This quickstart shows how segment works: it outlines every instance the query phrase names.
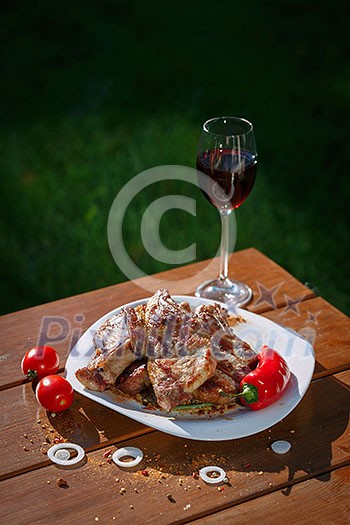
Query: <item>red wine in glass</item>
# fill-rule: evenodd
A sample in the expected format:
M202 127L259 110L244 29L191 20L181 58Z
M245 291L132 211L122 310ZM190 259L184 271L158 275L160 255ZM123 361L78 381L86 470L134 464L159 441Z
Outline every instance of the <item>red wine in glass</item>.
M219 277L201 284L196 288L196 296L202 297L228 303L235 306L241 306L250 302L252 295L252 290L244 283L232 280L228 277L229 217L233 210L241 205L250 193L255 181L257 166L257 154L253 126L250 122L245 119L236 117L217 117L206 121L203 125L198 145L197 162L197 169L199 185L206 199L219 211L222 225L220 267Z
M203 178L202 184L206 185L202 189L203 194L209 201L214 206L219 209L223 207L233 209L237 208L242 204L249 194L254 184L256 175L257 161L256 155L246 151L236 151L228 149L211 149L199 153L197 159L197 170L209 177Z

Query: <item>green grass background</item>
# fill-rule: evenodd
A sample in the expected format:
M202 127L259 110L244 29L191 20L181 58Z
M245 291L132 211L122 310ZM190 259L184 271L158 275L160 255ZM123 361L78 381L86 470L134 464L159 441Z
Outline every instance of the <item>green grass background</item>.
M251 196L237 212L238 234L236 249L256 246L304 282L312 283L320 294L343 311L349 312L349 165L348 161L350 80L348 22L343 10L347 4L300 1L241 2L205 1L152 2L111 0L58 2L54 1L14 1L2 2L1 17L0 193L1 312L8 312L126 280L109 253L106 230L108 214L114 198L127 181L145 169L164 164L194 165L200 126L209 117L223 114L242 115L254 122L259 155L258 177ZM158 195L183 194L197 199L197 218L177 210L167 212L161 222L161 238L169 249L180 249L197 242L197 260L214 256L218 247L220 227L218 214L190 184L172 182L154 185L137 196L129 208L124 225L125 244L131 257L144 272L153 273L171 267L153 260L144 250L140 237L140 222L144 210Z

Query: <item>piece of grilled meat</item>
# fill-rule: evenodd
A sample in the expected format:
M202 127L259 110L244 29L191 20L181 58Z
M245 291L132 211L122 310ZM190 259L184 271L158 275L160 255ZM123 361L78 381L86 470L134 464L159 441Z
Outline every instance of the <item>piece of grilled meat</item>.
M241 380L257 365L257 355L250 345L234 334L227 321L228 317L227 310L222 309L218 303L214 305L202 305L196 309L196 316L200 319L201 325L211 332L211 344L212 352L217 362L217 367L214 375L195 392L194 396L198 401L205 402L211 402L215 404L227 404L227 398L224 394L234 394L239 392Z
M145 317L148 329L148 336L147 351L148 363L147 367L150 378L159 406L168 411L180 404L185 404L193 398L193 392L198 388L210 377L214 374L216 367L216 361L211 353L210 336L208 331L199 331L197 321L192 312L174 301L167 290L159 290L150 300L147 305Z
M115 386L122 392L130 396L134 396L142 392L146 388L150 386L150 379L147 370L147 365L144 359L135 361L125 369L117 379Z
M145 309L125 308L117 315L113 316L103 323L96 332L93 339L96 350L94 355L88 365L76 371L76 377L86 388L97 391L103 391L113 386L117 378L125 369L130 364L144 356L146 345L146 332L142 318Z
M227 404L227 397L221 394L233 394L238 392L240 381L257 364L257 356L250 346L234 334L228 323L228 312L218 304L201 306L193 313L187 303L176 303L167 290L158 290L148 302L135 308L126 308L103 323L93 336L96 351L89 364L76 372L76 376L86 388L102 391L114 386L130 396L134 396L151 385L159 406L169 412L180 404L186 404L195 399L199 401L217 404Z

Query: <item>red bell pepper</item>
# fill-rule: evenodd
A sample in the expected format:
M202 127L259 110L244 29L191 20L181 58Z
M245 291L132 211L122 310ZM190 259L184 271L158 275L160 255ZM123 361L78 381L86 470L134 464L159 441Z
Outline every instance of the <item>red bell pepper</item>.
M258 356L258 363L257 367L243 378L240 384L240 394L238 394L242 403L243 404L253 410L259 410L277 401L282 395L290 379L290 370L285 360L281 357L279 353L265 345L264 345Z

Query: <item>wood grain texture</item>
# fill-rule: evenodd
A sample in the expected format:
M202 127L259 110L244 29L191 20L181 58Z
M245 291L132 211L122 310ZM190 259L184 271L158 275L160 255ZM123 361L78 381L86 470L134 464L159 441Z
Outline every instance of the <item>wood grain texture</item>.
M70 441L81 445L84 449L89 450L96 448L101 444L115 443L151 431L148 427L115 412L83 396L76 393L72 407L54 417L39 405L30 384L27 384L0 391L0 401L3 408L0 415L1 438L0 443L0 479L41 465L50 464L45 452L58 440Z
M243 439L226 442L198 442L185 440L156 432L128 440L125 444L141 447L145 454L144 463L132 472L120 469L113 464L107 463L104 454L105 449L89 453L87 463L81 467L64 470L51 465L5 480L1 484L0 515L4 516L7 523L25 524L29 512L32 523L46 523L48 514L54 511L55 520L62 524L94 523L96 517L100 523L108 523L115 517L120 523L147 524L183 523L216 511L256 498L255 512L259 512L260 496L267 492L278 491L283 487L286 500L295 496L295 485L305 480L321 476L320 486L331 480L331 470L345 466L350 462L349 439L349 398L350 372L345 372L337 376L325 378L315 381L298 407L284 420L269 430ZM222 486L223 490L205 485L202 481L193 478L191 474L199 468L211 464L223 466L227 473L230 482ZM275 455L269 447L275 439L286 439L292 443L292 450L284 456ZM56 478L64 478L69 486L65 489L58 487ZM21 503L21 507L12 505L13 493ZM142 474L141 469L147 469L148 477ZM125 488L126 494L120 494L120 488ZM326 497L327 492L320 492Z
M316 357L316 364L314 378L324 375L328 375L341 368L350 368L350 319L344 314L338 310L321 298L317 297L304 301L299 304L292 307L283 307L277 310L265 312L264 316L281 325L292 329L308 340L314 348Z
M249 501L221 512L189 522L193 525L225 525L235 523L249 523L256 519L260 523L272 525L279 525L284 522L290 525L300 525L306 523L328 523L334 525L348 525L350 521L350 467L343 467L330 473L330 477L320 476L316 479L310 479L294 486L291 493L287 497L283 489Z

